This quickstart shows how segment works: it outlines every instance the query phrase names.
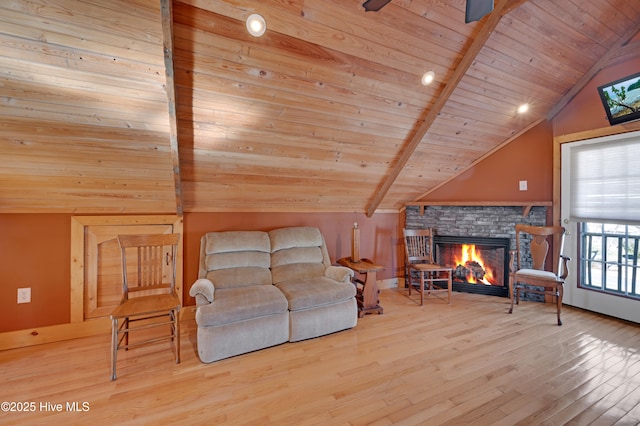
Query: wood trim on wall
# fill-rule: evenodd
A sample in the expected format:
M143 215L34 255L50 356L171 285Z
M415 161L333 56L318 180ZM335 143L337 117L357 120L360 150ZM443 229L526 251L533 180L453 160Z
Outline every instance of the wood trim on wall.
M5 332L0 337L0 350L4 350L30 346L77 338L106 333L110 330L110 321L107 317L81 323L71 323L20 330Z
M101 226L142 225L172 225L175 233L183 234L183 220L181 216L167 215L147 215L143 216L73 216L71 222L71 265L71 323L84 322L84 309L85 266L85 227L101 225ZM180 295L182 292L182 256L183 250L179 250L176 275L176 290ZM182 241L179 246L184 246Z
M183 217L172 215L125 215L121 216L75 216L71 218L71 259L70 282L70 323L0 333L0 350L22 347L105 333L110 332L110 320L106 318L84 320L84 316L85 246L85 227L95 225L173 225L173 232L183 235ZM182 294L184 241L179 244L176 277L176 291ZM187 317L192 318L194 313L188 313ZM180 313L183 318L185 309Z

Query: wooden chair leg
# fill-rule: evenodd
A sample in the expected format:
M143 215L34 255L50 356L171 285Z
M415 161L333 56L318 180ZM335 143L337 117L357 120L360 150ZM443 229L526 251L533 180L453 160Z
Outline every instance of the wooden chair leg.
M118 319L113 317L112 322L112 331L111 354L111 381L116 380L117 376L116 375L117 355L118 345Z
M408 282L409 283L410 283L409 276L410 272L410 268L409 268L407 263L405 263L404 271L405 285L406 288Z
M129 317L125 317L124 320L124 325L123 330L125 342L125 351L128 351L129 347L129 333L128 331L130 326L129 321Z
M452 271L449 271L447 272L448 276L448 304L451 304L452 294Z
M509 283L509 292L511 300L510 303L510 307L508 313L512 314L514 305L515 291L514 284L511 280Z
M557 292L556 290L557 296L556 298L557 302L557 322L558 326L562 326L561 315L561 310L563 294L563 285L561 284L557 286Z
M176 337L175 341L176 347L176 364L180 363L180 329L179 316L179 312L176 310L172 312L174 312L175 326L175 331Z
M420 277L419 281L420 287L421 300L420 305L422 306L424 302L424 290L425 284L424 275L424 271L420 271Z

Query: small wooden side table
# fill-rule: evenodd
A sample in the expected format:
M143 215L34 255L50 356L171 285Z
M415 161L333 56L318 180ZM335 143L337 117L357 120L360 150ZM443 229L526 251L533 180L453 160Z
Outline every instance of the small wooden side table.
M383 314L383 309L379 304L379 295L380 291L377 286L376 273L384 269L382 266L376 265L370 259L362 259L358 262L354 262L348 257L337 260L338 264L349 268L358 273L367 275L364 281L354 277L354 285L356 285L357 291L356 299L357 299L359 310L358 316L361 318L370 313L374 313ZM362 289L357 285L362 284Z

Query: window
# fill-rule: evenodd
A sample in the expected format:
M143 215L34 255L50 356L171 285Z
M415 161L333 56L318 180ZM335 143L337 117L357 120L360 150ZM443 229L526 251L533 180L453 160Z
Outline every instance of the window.
M579 224L580 234L580 277L578 285L584 288L598 290L608 293L640 299L640 284L638 280L639 264L640 226L617 224L583 222Z
M603 138L580 142L570 149L569 157L572 166L569 174L570 186L569 198L570 202L570 216L572 220L586 222L590 221L616 223L640 223L640 170L637 163L640 156L640 133L635 133L612 138Z
M638 261L637 252L640 233L640 169L637 165L640 157L640 131L618 133L591 139L578 138L570 141L555 140L560 144L560 175L561 223L567 230L564 254L571 257L568 267L569 275L562 302L576 307L635 322L640 323L640 292L638 280Z

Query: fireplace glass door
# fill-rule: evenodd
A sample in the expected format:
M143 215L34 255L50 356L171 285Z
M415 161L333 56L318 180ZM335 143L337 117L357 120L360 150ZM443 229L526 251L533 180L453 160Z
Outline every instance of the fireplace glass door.
M438 264L451 267L453 271L453 290L459 291L508 297L509 261L509 250L510 240L505 238L470 237L460 236L436 236L434 240L435 248L435 260Z

